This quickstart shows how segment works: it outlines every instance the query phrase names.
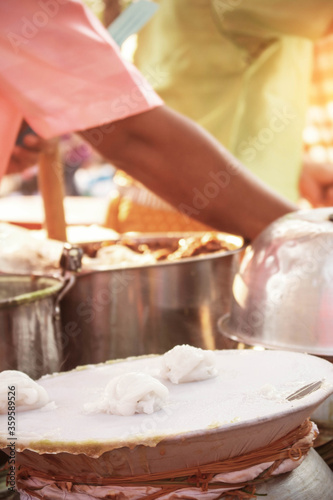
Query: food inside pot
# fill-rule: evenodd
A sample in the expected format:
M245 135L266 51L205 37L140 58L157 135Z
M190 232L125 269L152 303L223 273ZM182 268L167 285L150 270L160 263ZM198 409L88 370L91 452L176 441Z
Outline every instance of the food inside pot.
M161 237L141 238L126 236L117 241L111 241L100 243L90 243L82 245L86 254L92 259L106 263L114 263L114 259L117 260L116 256L121 254L124 259L135 260L141 260L141 257L145 257L146 263L150 263L162 261L176 261L181 259L223 251L230 251L237 248L236 244L220 237L218 233L210 232L197 235L192 235L185 237Z
M91 233L90 228L81 227L75 234L75 244L83 248L84 252L82 267L92 269L96 267L105 266L119 267L152 265L161 262L174 262L182 259L203 256L216 253L232 251L241 248L244 240L236 236L213 231L202 233L126 233L121 235L112 231L106 234L104 231ZM52 273L57 272L63 247L61 242L46 239L38 233L6 224L1 224L0 231L1 250L0 255L0 272L6 272L29 273L33 272L44 273Z

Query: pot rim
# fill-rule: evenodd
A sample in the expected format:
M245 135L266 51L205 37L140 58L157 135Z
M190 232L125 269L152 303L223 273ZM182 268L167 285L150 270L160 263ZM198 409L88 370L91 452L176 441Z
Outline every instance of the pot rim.
M7 299L0 300L0 309L22 305L35 302L42 299L52 296L61 291L64 286L64 280L59 277L54 276L30 274L29 275L23 274L4 274L0 274L0 282L8 282L21 281L27 282L35 280L36 281L44 281L49 285L42 289L26 293L23 293Z
M116 265L100 265L95 268L82 268L78 275L93 274L108 271L124 271L138 269L158 268L189 263L199 263L220 258L225 257L239 253L247 247L248 243L242 236L216 231L212 231L219 237L222 239L230 239L236 247L236 248L229 250L221 250L192 257L188 257L173 261L158 261L154 263L142 265L143 264L130 264L123 267ZM131 232L123 233L121 238L117 239L116 242L121 242L121 240L127 237L144 242L151 240L163 238L167 239L171 238L179 239L193 236L194 235L205 235L208 231L194 231L190 232L176 232L154 233L149 233Z

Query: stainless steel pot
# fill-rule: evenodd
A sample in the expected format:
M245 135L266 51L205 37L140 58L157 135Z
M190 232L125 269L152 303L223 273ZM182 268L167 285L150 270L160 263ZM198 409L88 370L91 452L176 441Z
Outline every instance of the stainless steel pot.
M0 371L4 370L15 369L23 371L33 378L37 378L44 374L60 370L62 361L62 354L60 325L57 316L57 300L65 285L64 279L43 276L3 274L0 278Z
M234 244L235 250L214 253L185 259L174 263L164 262L153 265L120 269L108 269L82 272L77 275L76 283L61 302L61 311L65 357L65 369L70 369L81 364L97 363L112 359L151 353L163 353L176 345L185 343L208 349L223 348L228 343L218 333L216 324L220 314L229 310L231 284L243 246L242 238L220 233L220 238L227 238ZM163 242L163 237L167 245L181 235L167 235L143 236L134 238L136 242L144 243Z

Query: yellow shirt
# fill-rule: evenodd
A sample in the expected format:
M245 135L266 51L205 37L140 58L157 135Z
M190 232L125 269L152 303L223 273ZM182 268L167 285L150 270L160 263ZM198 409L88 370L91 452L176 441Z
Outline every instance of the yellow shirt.
M312 41L325 34L333 20L333 0L157 0L161 8L138 36L138 46L135 56L135 63L168 105L195 120L209 131L250 169L264 181L291 200L297 200L297 185L302 149L302 132L304 127L312 65Z

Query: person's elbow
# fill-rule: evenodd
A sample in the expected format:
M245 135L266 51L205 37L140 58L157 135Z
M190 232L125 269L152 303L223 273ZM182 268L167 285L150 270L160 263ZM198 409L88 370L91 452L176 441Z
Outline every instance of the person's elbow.
M127 127L119 121L109 123L80 132L80 135L96 150L104 157L117 167L120 167L124 160L124 154L130 142L130 132Z

